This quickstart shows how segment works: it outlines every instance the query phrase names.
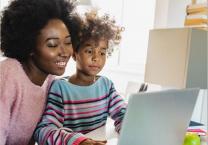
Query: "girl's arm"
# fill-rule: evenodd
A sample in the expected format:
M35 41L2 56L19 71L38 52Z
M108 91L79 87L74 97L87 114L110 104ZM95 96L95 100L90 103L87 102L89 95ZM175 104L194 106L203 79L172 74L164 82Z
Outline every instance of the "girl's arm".
M77 145L81 142L85 140L86 138L83 134L74 132L69 128L63 127L64 121L64 109L63 98L61 90L61 89L59 85L55 80L49 91L49 93L46 108L41 120L38 125L34 133L34 137L37 142L41 145L45 145L46 144L51 145L55 145L59 144L66 145L68 144L73 145Z
M111 84L110 93L110 100L109 104L108 108L109 106L109 111L110 117L114 120L115 120L114 124L116 128L116 130L119 134L121 128L121 124L125 114L127 105L124 101L122 97L118 94L115 88L113 83Z

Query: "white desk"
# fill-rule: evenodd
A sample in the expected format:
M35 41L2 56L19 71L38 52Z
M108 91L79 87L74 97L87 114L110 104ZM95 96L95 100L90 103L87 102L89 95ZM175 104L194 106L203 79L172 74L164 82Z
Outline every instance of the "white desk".
M102 127L92 132L87 134L86 136L93 139L98 140L107 140L107 144L105 145L117 145L118 139L118 137L115 137L118 135L114 132L115 133L110 133L110 134L114 135L110 137L108 133L107 137L104 133L105 131L105 127ZM208 144L207 144L208 140L206 136L202 136L201 139L201 145L207 145L208 145Z
M118 134L115 130L113 123L114 123L113 120L109 119L108 118L106 125L107 126L104 126L93 131L87 134L86 135L86 136L95 140L107 140L107 144L105 145L117 145L118 138Z
M91 132L85 135L88 137L96 140L106 140L108 141L106 145L117 145L118 138L118 134L116 133L114 129L113 122L110 118L107 122L106 126L102 127ZM201 139L201 145L207 145L208 139L207 136L202 136Z

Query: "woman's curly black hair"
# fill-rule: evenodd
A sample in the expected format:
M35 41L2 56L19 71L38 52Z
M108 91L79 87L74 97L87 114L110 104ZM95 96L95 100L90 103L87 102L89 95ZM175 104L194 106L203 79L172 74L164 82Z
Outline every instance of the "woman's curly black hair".
M20 61L26 61L32 51L32 50L36 49L37 43L37 37L40 33L41 29L45 26L50 19L57 18L63 21L66 25L70 31L72 36L75 32L77 23L73 21L72 17L71 15L73 11L75 6L73 2L70 2L66 0L13 0L8 7L6 7L2 13L1 18L1 49L4 55L11 58L15 58Z
M77 33L76 34L75 33L76 37L73 37L72 41L73 47L75 52L78 52L81 46L85 44L87 41L92 40L95 42L99 42L100 39L103 39L108 41L108 48L107 50L109 55L111 55L115 45L119 44L121 39L121 32L123 31L123 27L116 25L115 20L111 18L110 17L108 14L103 14L105 15L101 16L98 15L98 11L93 9L93 10L90 11L85 13L84 17L78 16L77 14L77 21L76 21L77 23L79 18L79 21L79 29Z

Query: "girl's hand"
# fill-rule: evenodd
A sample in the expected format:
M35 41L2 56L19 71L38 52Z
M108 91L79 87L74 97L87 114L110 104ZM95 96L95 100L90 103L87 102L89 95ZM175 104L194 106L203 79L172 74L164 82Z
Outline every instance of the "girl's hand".
M78 145L104 145L108 142L106 140L102 141L100 141L89 139L87 139L85 140Z

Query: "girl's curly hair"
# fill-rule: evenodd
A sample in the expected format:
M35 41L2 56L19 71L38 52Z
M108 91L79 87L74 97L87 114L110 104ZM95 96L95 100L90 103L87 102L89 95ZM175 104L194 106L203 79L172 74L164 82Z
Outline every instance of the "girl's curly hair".
M79 21L79 30L76 36L72 40L73 47L76 52L78 52L81 46L85 43L90 40L94 40L92 41L97 42L101 39L104 39L108 41L108 54L111 55L115 45L119 44L121 39L121 32L123 31L123 27L116 25L115 20L111 18L110 17L108 14L104 14L103 16L98 16L98 12L95 10L91 10L90 12L86 12L83 18L82 16ZM77 16L77 19L79 19L79 16Z
M32 50L36 49L37 44L37 37L42 29L47 23L50 19L57 18L63 21L66 25L72 34L76 29L76 25L74 23L70 14L74 11L75 4L66 0L13 0L8 7L7 7L2 11L1 20L1 50L3 51L4 55L8 57L15 58L20 61L25 61L29 56Z

